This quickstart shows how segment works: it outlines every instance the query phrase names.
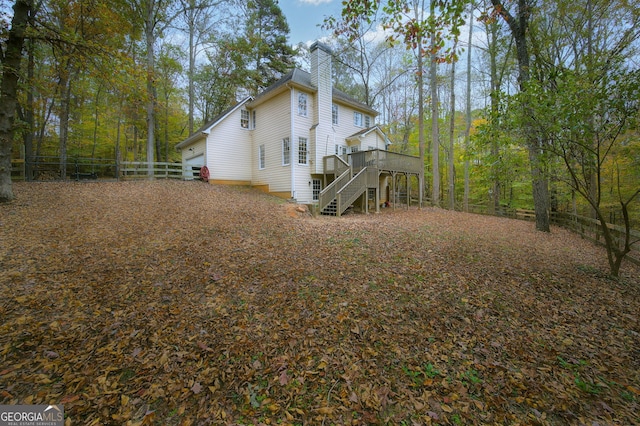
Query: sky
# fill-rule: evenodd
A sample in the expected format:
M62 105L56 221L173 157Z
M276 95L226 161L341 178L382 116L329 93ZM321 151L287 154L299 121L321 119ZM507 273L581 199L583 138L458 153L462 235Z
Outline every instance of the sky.
M342 4L342 0L279 0L279 5L286 18L290 28L290 34L289 41L291 45L296 45L301 42L309 44L323 37L329 36L330 32L320 28L325 18L331 15L338 17L340 15Z

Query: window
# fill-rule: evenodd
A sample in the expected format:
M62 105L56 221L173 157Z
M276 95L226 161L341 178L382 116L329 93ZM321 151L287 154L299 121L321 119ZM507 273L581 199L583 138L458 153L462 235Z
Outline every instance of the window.
M282 164L284 165L288 165L290 164L291 154L291 146L289 138L287 137L282 140Z
M336 104L332 104L332 124L334 125L338 125L338 107Z
M256 128L256 112L254 109L252 112L252 119L251 128L254 129Z
M301 116L307 116L307 94L303 93L299 93L298 100L298 114Z
M335 145L335 155L343 155L347 154L348 150L348 147L343 145Z
M299 137L298 148L298 164L302 164L306 165L307 163L307 138L301 137Z
M312 190L313 198L314 202L319 200L319 195L321 191L321 180L319 179L312 179Z
M250 114L249 116L249 111L243 109L242 111L241 109L241 126L242 128L247 129L249 128L249 120Z
M377 148L373 146L368 146L368 148L366 149L370 150L374 150Z
M358 112L354 112L354 125L358 127L363 127L363 117L362 113Z
M351 153L354 153L359 151L359 146L355 145L355 146L350 147Z
M366 116L364 117L365 121L365 127L368 128L371 126L371 118L370 116Z
M264 169L265 167L265 145L263 144L259 146L259 169Z

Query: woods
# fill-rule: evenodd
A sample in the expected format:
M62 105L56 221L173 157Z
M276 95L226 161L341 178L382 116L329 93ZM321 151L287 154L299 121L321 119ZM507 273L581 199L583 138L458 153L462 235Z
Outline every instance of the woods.
M434 206L445 198L450 209L468 208L470 198L487 206L488 211L499 214L502 207L513 207L524 204L536 210L536 229L546 232L550 229L549 214L553 211L580 211L600 220L605 234L606 222L617 222L628 230L626 238L607 240L611 274L618 275L618 261L629 249L631 222L637 223L640 210L638 201L640 182L617 166L619 162L639 168L638 156L625 149L623 154L617 149L637 144L640 107L638 95L638 10L626 2L601 2L597 1L540 3L530 0L513 2L406 2L354 1L344 7L340 19L330 18L327 23L337 34L352 40L357 39L362 20L379 22L385 30L383 41L391 46L400 41L410 55L420 104L417 113L419 154L432 181L426 192ZM472 111L471 90L466 91L466 131L456 124L462 114L457 112L455 66L460 59L459 32L464 21L470 34L467 59L472 66L472 50L480 51L476 63L486 64L484 106ZM430 149L425 153L430 157L431 167L425 157L423 124L424 58L429 55ZM483 33L483 45L470 36L476 23ZM465 171L464 192L456 182L456 174ZM441 172L441 151L448 160L447 173ZM395 122L388 128L392 136L397 127ZM447 73L451 74L449 87L444 86ZM447 90L451 106L443 100ZM468 142L455 144L455 136ZM469 67L467 82L474 78ZM408 148L403 137L402 149Z
M497 215L502 207L536 209L536 228L548 232L550 212L558 209L598 217L593 201L598 199L603 219L623 224L626 209L632 226L638 216L637 175L613 170L623 160L636 170L638 106L633 97L637 86L638 10L626 2L562 1L549 5L530 0L507 3L496 1L412 2L351 1L339 16L326 17L324 28L336 55L334 79L338 88L382 112L379 119L397 152L418 154L425 161L423 198L451 209L463 209L470 204L481 204ZM11 199L10 160L24 156L26 180L36 179L40 156L56 156L60 159L59 178L66 179L68 158L116 158L127 161L170 161L178 159L173 146L245 95L257 93L293 67L308 63L307 43L291 44L287 20L277 2L264 0L238 4L230 0L133 2L116 1L108 7L98 2L51 2L5 2L2 31L4 96L11 100L10 87L15 87L15 105L6 102L2 162L3 199ZM583 136L593 140L616 128L617 136L607 142L606 158L585 159L588 199L580 195L570 169L557 148L557 126L593 126L609 122L609 129ZM625 103L601 102L592 115L576 114L571 121L561 123L558 102L571 103L572 87L582 93L598 93L618 81L625 81ZM457 62L468 63L467 71L454 71ZM27 11L23 18L9 7Z

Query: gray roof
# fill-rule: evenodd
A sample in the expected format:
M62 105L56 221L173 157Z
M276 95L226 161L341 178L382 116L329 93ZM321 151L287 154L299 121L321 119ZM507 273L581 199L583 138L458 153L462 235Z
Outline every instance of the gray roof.
M362 136L363 137L370 133L374 131L380 134L380 135L385 141L385 143L390 143L389 139L388 138L384 132L379 126L376 125L371 127L362 130L354 134L347 137L346 139L355 139Z
M308 72L295 68L273 84L267 88L254 98L248 97L223 112L205 124L185 140L176 145L176 149L179 150L203 138L210 130L229 114L242 105L250 101L254 103L260 103L260 101L271 94L275 93L281 88L291 83L298 86L303 87L311 91L316 91L317 89L311 82L311 76ZM369 106L357 100L345 93L337 89L333 88L332 95L334 101L343 103L375 116L379 113Z
M276 82L267 88L256 97L254 102L259 103L264 98L290 83L303 87L311 91L315 91L318 89L311 82L311 75L307 72L296 68L289 72ZM344 103L371 114L375 116L379 113L369 106L357 100L344 92L337 89L333 88L332 92L332 96L335 101Z

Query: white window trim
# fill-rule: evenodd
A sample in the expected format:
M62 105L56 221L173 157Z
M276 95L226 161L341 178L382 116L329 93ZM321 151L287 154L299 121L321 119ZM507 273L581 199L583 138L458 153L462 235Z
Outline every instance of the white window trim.
M251 124L250 123L250 113L247 109L242 109L241 112L241 128L244 129L250 129Z
M332 124L336 126L340 125L339 124L339 115L340 117L339 110L339 106L336 104L332 104Z
M316 178L312 179L312 197L313 201L318 201L319 197L319 193L321 192L322 188L322 181L319 179L314 179Z
M305 166L309 164L308 138L303 137L299 137L298 140L298 157L297 164L300 165L305 165ZM301 150L301 144L304 139L305 149L305 151ZM304 155L305 162L300 161L302 152Z
M291 138L287 137L282 139L282 165L285 166L289 166L291 163L291 144L290 139ZM285 150L285 144L289 145L288 146L288 150ZM288 158L285 157L285 151L288 155Z
M262 144L259 146L258 161L258 166L259 170L264 170L266 165L266 153L265 146L266 145Z
M363 126L364 128L364 117L362 113L357 111L354 111L354 126L362 128ZM357 120L357 117L359 117L359 120Z
M299 92L298 95L298 115L300 116L307 117L308 113L308 96L307 94L303 92ZM300 102L304 99L304 103ZM304 106L304 108L301 107Z

